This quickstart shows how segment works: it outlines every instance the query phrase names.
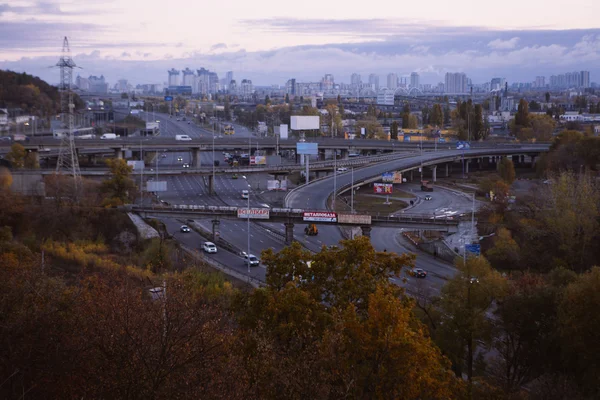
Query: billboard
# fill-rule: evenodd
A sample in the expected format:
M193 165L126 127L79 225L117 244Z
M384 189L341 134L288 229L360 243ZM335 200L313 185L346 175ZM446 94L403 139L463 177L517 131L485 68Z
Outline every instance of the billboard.
M150 192L166 192L167 190L167 182L165 181L151 181L147 182L147 191Z
M361 127L361 136L365 136L366 135L366 131L364 127Z
M337 214L334 212L304 212L303 215L303 221L318 222L337 222Z
M267 183L267 189L271 191L274 190L287 190L287 180L283 179L285 180L279 181L281 180L268 180Z
M393 190L393 184L389 183L374 183L374 193L381 194L391 194Z
M145 165L144 161L127 161L127 165L131 167L132 167L133 171L143 170L145 167Z
M347 224L351 224L370 225L371 223L371 215L344 214L338 214L337 217L338 223Z
M382 174L382 182L391 183L393 183L394 179L394 173L390 172L386 172Z
M269 219L269 209L265 208L238 208L237 213L238 218L248 219L246 218L255 219Z
M146 122L146 130L150 130L157 129L158 131L159 127L159 123L157 122Z
M470 149L470 143L468 142L464 142L460 141L456 143L456 149L459 150L466 150Z
M250 165L266 165L266 157L264 156L251 156L250 159Z
M291 130L316 130L320 129L320 116L290 116L291 124Z
M173 101L173 97L171 96L164 96L164 101Z
M465 247L465 251L467 251L477 256L480 256L481 251L481 247L480 244L466 244Z
M313 155L318 155L318 144L316 143L310 143L305 142L301 143L297 143L296 146L296 153L298 154Z
M412 141L409 139L411 139L410 136L404 135L403 140L404 142L408 142Z
M402 174L403 173L395 171L393 175L393 182L391 183L398 184L399 184L403 182L402 179Z
M288 139L288 125L286 124L281 124L279 134L281 139Z

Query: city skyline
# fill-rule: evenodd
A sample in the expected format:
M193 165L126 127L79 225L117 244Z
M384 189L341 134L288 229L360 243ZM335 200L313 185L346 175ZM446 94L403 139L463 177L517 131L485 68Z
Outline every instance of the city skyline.
M577 17L551 10L544 11L544 26L532 26L525 13L508 12L509 6L491 10L482 7L471 9L467 20L463 12L456 11L465 0L449 5L436 1L425 16L418 5L403 5L395 19L387 18L388 12L382 7L359 9L341 6L341 2L318 6L319 16L331 16L316 19L308 4L300 10L269 2L269 7L234 3L232 10L225 11L212 4L204 5L183 1L172 7L154 5L135 0L122 4L115 2L49 0L45 1L17 0L0 5L0 68L28 72L54 83L59 80L54 71L46 68L56 63L63 36L69 36L74 59L90 76L103 74L110 83L123 79L138 83L163 83L165 69L205 68L218 73L220 78L228 71L237 71L238 76L250 79L257 85L284 84L291 76L303 81L316 81L326 72L348 83L352 73L361 74L364 83L370 74L377 74L384 82L388 73L410 78L412 72L419 74L419 82L434 85L445 80L445 73L463 72L475 82L484 82L496 76L503 76L510 82L535 80L536 75L548 77L568 71L589 70L593 81L600 71L600 29L596 29L591 17L599 6L576 0L586 12ZM514 2L523 12L546 6L539 0L524 5Z

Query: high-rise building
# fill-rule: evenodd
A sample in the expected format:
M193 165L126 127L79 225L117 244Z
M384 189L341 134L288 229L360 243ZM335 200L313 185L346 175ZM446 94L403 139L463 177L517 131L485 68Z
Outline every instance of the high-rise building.
M125 79L119 79L117 85L117 89L118 91L123 93L128 91L128 81Z
M108 84L107 84L103 75L99 76L101 77L94 76L90 76L88 79L89 83L89 90L90 92L99 93L104 93L102 94L108 93Z
M369 75L369 84L372 90L377 91L379 91L379 75L373 73Z
M398 78L397 74L393 73L389 73L387 76L387 88L395 90L398 86Z
M379 91L378 90L376 101L378 105L394 105L394 98L395 90L391 89L383 89Z
M580 73L581 77L580 82L581 80L581 87L585 88L589 88L590 86L590 72L588 71L581 71Z
M354 87L359 87L362 83L361 75L357 73L353 73L351 76L351 85L356 86Z
M493 78L491 81L490 86L490 90L493 91L503 90L506 82L506 79L504 78Z
M233 71L228 71L226 74L225 79L227 86L233 79L234 81L234 75Z
M248 99L252 97L253 91L253 85L251 80L247 79L243 79L241 82L240 87L240 92L241 96L245 99Z
M179 86L179 74L181 73L173 68L172 69L168 71L169 77L168 82L168 86Z
M334 78L332 74L325 74L321 81L321 90L326 91L332 91L334 87Z
M412 72L410 76L410 87L413 88L419 89L419 74L416 72Z
M288 80L286 84L286 93L293 95L296 95L297 91L296 84L296 79L294 78L292 78Z
M545 81L545 77L543 76L536 76L535 82L534 86L538 88L544 88L546 85Z
M445 93L467 93L467 76L463 73L446 73L445 78Z

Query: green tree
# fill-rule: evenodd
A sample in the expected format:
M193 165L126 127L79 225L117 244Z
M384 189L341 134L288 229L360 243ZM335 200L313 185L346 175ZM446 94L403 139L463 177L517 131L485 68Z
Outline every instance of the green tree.
M431 111L428 106L424 106L422 110L422 121L423 125L427 125L431 123L430 122Z
M600 374L600 366L597 362L600 358L600 316L597 311L600 307L600 267L593 267L590 271L579 276L576 281L567 286L559 306L559 316L560 332L566 369L590 398L600 398L600 386L597 381Z
M519 101L518 110L514 117L515 125L517 129L522 128L526 128L530 126L530 121L528 103L524 98Z
M546 103L549 103L550 102L550 98L551 96L549 92L546 92L545 95L545 99Z
M410 110L410 106L406 102L403 107L403 111L401 115L402 121L402 128L407 130L410 126L410 114L411 116Z
M286 92L285 99L286 100L284 100L286 104L289 104L290 102L289 94L287 93Z
M471 136L473 140L482 140L486 138L488 133L486 129L485 121L484 120L483 109L481 104L476 104L473 111L473 115L471 121L471 130L472 134Z
M537 102L535 100L531 100L533 101L529 102L529 109L532 111L541 111L541 105Z
M437 127L443 127L444 123L444 112L441 105L436 103L437 104L434 104L431 112L431 116L430 120L431 124Z
M484 253L493 266L498 269L513 269L519 266L520 249L519 245L513 238L510 231L508 229L501 227L497 232L496 236L493 239L493 246Z
M10 151L6 154L5 159L11 163L13 167L19 169L24 168L27 155L27 151L25 149L20 143L15 143L11 145Z
M105 193L105 197L103 205L108 206L116 206L126 204L132 199L134 193L135 185L133 181L129 176L132 171L132 167L127 165L126 161L122 159L107 159L106 162L110 170L111 178L102 182L101 187L102 192Z
M502 298L505 292L506 280L490 266L486 259L482 257L469 257L465 264L462 259L457 259L456 264L459 272L442 287L442 298L440 302L441 316L442 320L435 334L438 344L444 353L448 355L453 363L456 373L462 374L463 365L466 361L466 373L469 385L469 391L472 391L477 343L491 343L493 327L493 321L486 315L496 300Z
M229 97L227 94L225 97L224 106L225 121L230 121L231 119L231 111Z
M513 160L507 157L503 157L500 163L499 168L499 173L501 178L509 185L510 185L515 181L516 175Z
M265 96L264 105L266 106L270 106L271 104L271 100L269 96L267 95Z
M390 128L390 136L391 140L398 140L399 126L398 122L397 121L393 121Z

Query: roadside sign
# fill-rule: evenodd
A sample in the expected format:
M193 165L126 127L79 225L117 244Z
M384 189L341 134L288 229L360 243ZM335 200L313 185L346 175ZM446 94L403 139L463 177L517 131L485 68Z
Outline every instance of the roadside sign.
M173 101L173 97L171 96L165 96L164 99L164 101Z
M370 225L371 223L371 215L344 214L339 214L337 215L338 223L345 224L351 224Z
M167 181L150 181L148 182L147 183L147 191L150 192L166 192L167 190Z
M387 183L374 183L374 193L381 194L391 194L393 191L393 184Z
M269 219L269 209L265 208L238 208L237 213L238 218L246 219L250 218L251 219Z
M334 212L304 212L303 215L303 221L318 222L337 222L337 214Z
M382 174L382 182L393 183L394 179L394 173L392 172L386 172Z
M438 140L439 143L445 143L446 141L446 139L442 137L441 136Z
M456 143L456 149L459 150L466 150L470 149L470 143L468 142L464 142L460 141Z
M402 173L397 171L393 173L393 183L395 184L399 184L403 182L402 177Z
M405 142L410 142L411 140L410 141L411 137L410 136L404 135L403 140Z
M316 143L309 143L303 142L305 143L297 143L296 146L296 153L298 154L313 155L317 155L318 153L318 144Z
M465 251L467 251L471 253L477 255L475 256L480 256L481 251L481 247L480 244L466 244L465 247Z

